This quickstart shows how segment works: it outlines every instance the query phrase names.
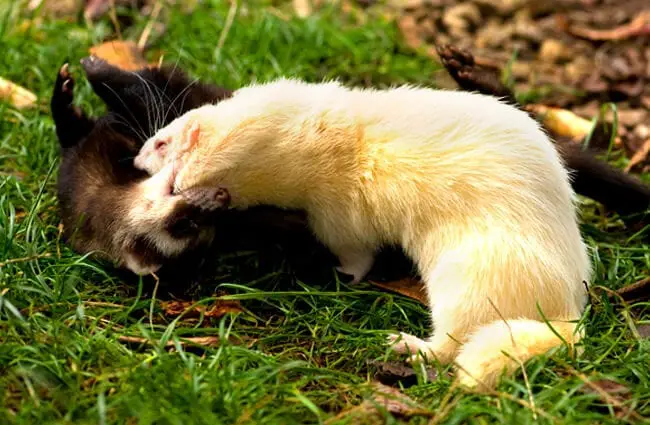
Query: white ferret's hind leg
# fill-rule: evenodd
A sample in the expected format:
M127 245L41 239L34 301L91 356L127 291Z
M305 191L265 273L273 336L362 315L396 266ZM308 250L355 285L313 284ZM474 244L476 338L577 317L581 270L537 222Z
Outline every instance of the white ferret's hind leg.
M435 358L442 364L447 364L453 362L468 333L478 324L472 312L468 310L472 305L466 297L467 292L471 285L464 271L466 267L471 267L471 259L467 258L463 261L462 252L455 250L440 256L438 261L433 270L425 281L427 288L434 332L430 338L422 339L403 333L391 336L388 341L393 344L393 350L399 353L411 353L411 361L431 360Z

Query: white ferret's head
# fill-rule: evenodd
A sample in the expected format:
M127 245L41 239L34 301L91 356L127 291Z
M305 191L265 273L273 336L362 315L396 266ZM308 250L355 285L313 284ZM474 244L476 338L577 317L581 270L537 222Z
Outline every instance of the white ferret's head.
M158 131L144 143L138 154L134 159L134 166L137 168L147 172L148 174L153 175L162 169L171 159L171 152L180 141L175 138L176 135L183 134L185 125L187 122L186 116L181 116L173 121L168 125Z

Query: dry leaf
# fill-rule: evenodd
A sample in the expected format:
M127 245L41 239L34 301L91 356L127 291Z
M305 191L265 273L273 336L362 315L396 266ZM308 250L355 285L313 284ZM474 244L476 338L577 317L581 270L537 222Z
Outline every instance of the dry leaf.
M90 54L105 60L109 63L122 69L128 71L137 71L148 66L148 64L143 55L143 51L138 48L135 42L129 41L113 40L90 48Z
M404 38L406 45L412 49L416 50L420 48L422 44L422 41L419 36L418 31L418 26L415 17L411 15L405 15L398 19L398 27L402 34Z
M220 341L218 337L214 336L208 336L204 337L184 337L180 339L181 346L185 346L189 344L203 346L213 346L219 344ZM141 344L154 345L158 343L158 341L152 341L148 339L140 337L126 336L123 335L118 337L118 340L123 343L130 344ZM174 341L166 341L165 347L169 348L174 347Z
M400 280L388 282L373 281L369 281L369 283L380 288L403 295L416 300L425 305L428 305L428 299L424 284L419 280L412 278L405 278Z
M640 337L645 339L650 338L650 324L644 324L636 326L636 329Z
M376 390L371 400L367 400L362 403L369 410L376 409L378 405L393 414L403 417L409 417L419 415L429 415L433 412L426 410L409 397L394 388L378 383L374 383L373 386Z
M650 34L650 11L646 10L641 12L629 23L609 30L600 30L577 26L568 26L567 31L575 36L594 41L619 40L635 36Z
M599 380L591 381L592 385L610 394L626 394L630 392L630 389L623 385L618 383L615 381L607 379L603 379ZM590 390L584 389L588 392L594 392L593 388L589 389Z
M372 384L374 391L371 398L366 400L359 405L345 410L325 422L326 424L333 423L338 423L344 418L349 420L345 423L364 424L377 424L384 423L382 410L386 411L391 414L398 417L407 418L415 416L425 416L430 417L434 416L434 412L426 409L410 398L396 389L387 386L376 382Z
M650 139L647 139L640 148L634 153L625 169L626 172L629 172L636 168L649 162L650 162Z
M36 106L37 96L27 89L1 77L0 78L0 99L7 101L15 107L21 109L30 108Z
M525 109L535 114L542 119L543 125L551 132L558 136L569 138L575 141L580 141L589 134L593 126L592 122L581 117L569 110L537 104L526 105Z
M622 417L630 415L637 417L639 415L624 404L630 399L631 390L627 387L615 381L608 379L602 379L591 381L584 376L579 376L583 379L584 385L582 389L583 392L589 394L597 394L602 401L614 408L617 417Z
M292 2L294 10L297 16L304 18L309 17L312 13L312 8L309 0L293 0Z
M83 6L83 0L30 0L27 6L27 10L34 11L40 7L43 12L48 15L59 18L68 17L72 17L78 13Z
M184 313L184 316L189 318L194 317L198 317L202 314L206 317L219 318L229 313L238 313L242 312L241 304L237 301L229 301L217 300L214 304L208 305L195 305L195 303L191 301L177 301L161 302L161 306L164 310L166 316L177 316Z

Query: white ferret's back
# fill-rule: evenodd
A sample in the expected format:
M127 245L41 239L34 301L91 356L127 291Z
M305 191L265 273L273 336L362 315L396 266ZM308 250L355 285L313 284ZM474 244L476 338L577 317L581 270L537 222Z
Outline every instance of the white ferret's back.
M494 98L478 94L403 87L387 90L347 89L336 83L311 84L293 80L281 80L238 90L232 99L193 111L191 115L214 139L201 140L184 172L177 178L178 187L185 188L220 179L248 204L257 202L306 209L313 231L341 260L342 270L361 277L371 265L374 250L383 243L399 243L416 264L428 291L435 334L426 341L403 333L397 351L419 351L444 363L456 361L463 384L492 386L503 369L513 370L522 361L562 343L557 336L572 344L580 338L574 332L586 300L585 284L591 279L590 262L578 228L574 191L556 149L534 120L524 112ZM226 167L222 166L229 161L237 161L237 167ZM229 139L227 146L220 144L224 137ZM547 328L546 318L555 330Z

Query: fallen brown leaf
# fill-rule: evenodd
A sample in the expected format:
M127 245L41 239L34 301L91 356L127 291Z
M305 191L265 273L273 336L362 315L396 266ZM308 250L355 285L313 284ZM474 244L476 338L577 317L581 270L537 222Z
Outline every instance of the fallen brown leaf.
M637 325L636 329L640 337L645 339L650 338L650 324L643 324L638 326Z
M363 402L367 409L376 409L378 405L391 413L403 417L409 417L419 415L423 415L427 416L433 413L425 409L409 397L394 388L378 383L374 383L373 386L376 391L371 399Z
M578 377L583 380L584 384L582 392L589 394L597 394L601 400L612 407L616 413L616 417L630 416L636 418L641 418L638 414L632 410L625 403L630 399L631 391L628 387L613 380L607 379L591 380L586 376L577 372Z
M639 149L634 153L625 169L626 172L629 172L636 168L649 162L650 162L650 139L647 139Z
M189 344L203 346L212 346L217 345L220 341L219 337L213 336L208 336L204 337L183 337L180 341L181 346L185 346ZM120 342L128 344L142 344L153 345L157 343L157 341L153 341L145 338L140 337L126 336L122 335L117 338ZM167 341L164 347L174 347L174 341Z
M28 175L26 172L18 171L14 171L8 172L0 171L0 176L8 177L12 177L19 181L22 181Z
M329 419L324 423L337 423L344 418L351 420L347 423L362 424L375 424L384 423L382 411L383 410L393 415L403 418L409 418L415 416L419 416L434 417L434 412L424 408L409 397L397 390L377 382L371 384L374 390L370 399L367 399L359 405L352 407L341 412L334 417Z
M425 305L428 305L428 299L424 284L419 280L412 278L405 278L400 280L387 282L373 281L369 281L369 283L380 288L403 295L416 300Z
M90 48L90 54L105 60L111 64L127 71L137 71L148 66L148 64L143 55L143 51L139 49L135 42L131 41L113 40Z
M650 10L644 10L639 13L631 22L609 30L600 30L574 25L570 25L566 28L568 32L575 36L594 41L619 40L641 35L650 34Z
M195 305L195 303L191 301L177 301L161 302L161 306L164 310L166 316L177 316L185 313L185 318L198 317L202 314L206 317L219 318L229 313L240 313L242 310L240 303L237 301L229 301L217 300L214 304L208 305Z
M0 99L7 101L15 107L19 109L24 109L36 106L37 96L33 93L22 86L0 77Z

